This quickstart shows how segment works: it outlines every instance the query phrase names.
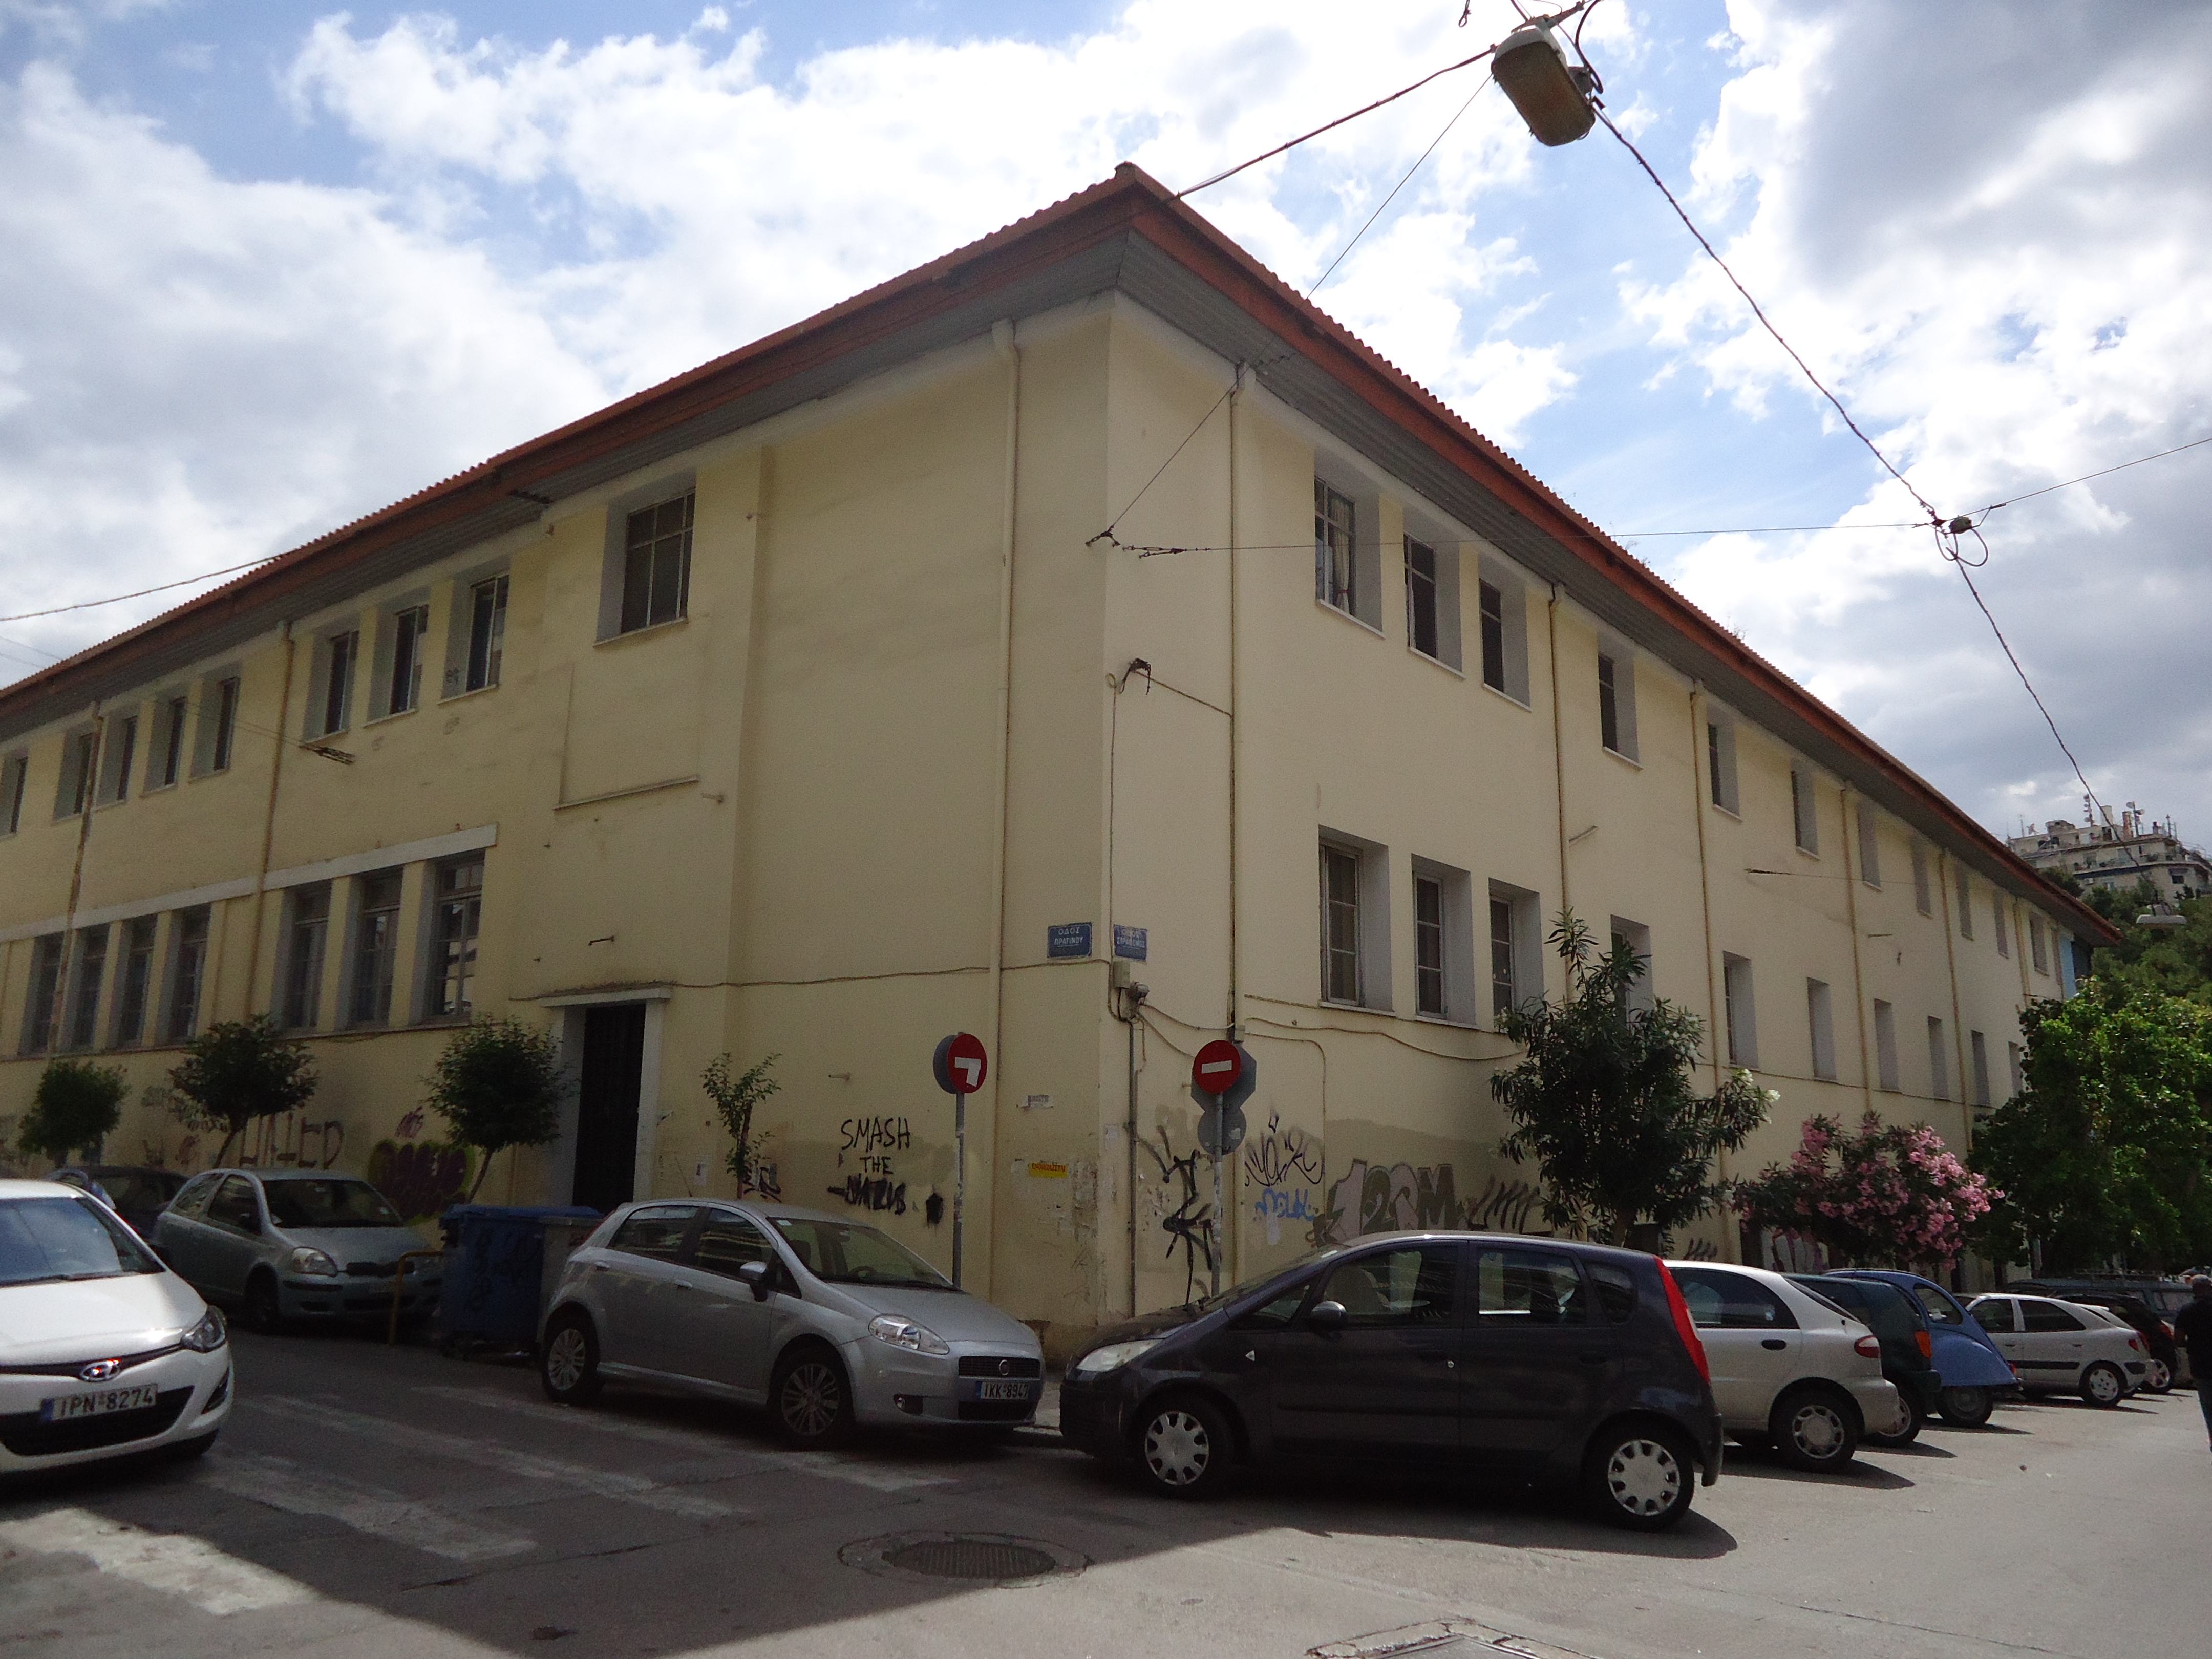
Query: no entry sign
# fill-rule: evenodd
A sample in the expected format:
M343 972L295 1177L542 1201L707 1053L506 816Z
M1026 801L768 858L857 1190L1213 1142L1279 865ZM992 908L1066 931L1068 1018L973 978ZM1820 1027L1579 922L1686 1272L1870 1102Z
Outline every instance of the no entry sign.
M962 1097L980 1090L988 1071L987 1050L980 1039L963 1031L944 1038L937 1047L933 1061L933 1073L939 1089Z
M1194 1058L1192 1076L1193 1088L1203 1093L1218 1095L1229 1094L1242 1076L1244 1067L1243 1054L1237 1044L1224 1039L1216 1039L1205 1043Z

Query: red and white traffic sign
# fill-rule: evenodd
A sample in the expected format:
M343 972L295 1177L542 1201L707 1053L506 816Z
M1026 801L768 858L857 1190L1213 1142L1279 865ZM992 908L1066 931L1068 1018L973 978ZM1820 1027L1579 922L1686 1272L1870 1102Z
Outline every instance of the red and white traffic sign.
M988 1072L988 1053L981 1039L963 1031L944 1038L938 1046L933 1057L933 1070L938 1085L947 1092L963 1096L979 1091Z
M1194 1058L1192 1079L1194 1088L1206 1094L1223 1095L1232 1090L1243 1072L1243 1054L1237 1044L1225 1039L1215 1039L1204 1044Z

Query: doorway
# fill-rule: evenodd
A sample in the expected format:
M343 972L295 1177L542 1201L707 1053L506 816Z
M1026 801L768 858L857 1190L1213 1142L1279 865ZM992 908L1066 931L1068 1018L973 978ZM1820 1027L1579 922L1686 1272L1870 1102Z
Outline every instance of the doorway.
M641 1090L647 1009L642 1002L584 1008L584 1030L578 1102L572 1204L607 1212L634 1199Z

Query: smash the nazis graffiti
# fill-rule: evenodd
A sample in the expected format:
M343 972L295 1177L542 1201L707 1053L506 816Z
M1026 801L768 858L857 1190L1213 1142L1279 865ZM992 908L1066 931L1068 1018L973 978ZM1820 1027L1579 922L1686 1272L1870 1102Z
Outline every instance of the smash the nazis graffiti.
M889 1153L909 1150L914 1141L908 1120L902 1115L848 1118L841 1124L838 1163L842 1168L851 1154L860 1166L845 1176L842 1182L827 1188L828 1194L851 1206L872 1212L902 1215L908 1211L907 1183L896 1177Z

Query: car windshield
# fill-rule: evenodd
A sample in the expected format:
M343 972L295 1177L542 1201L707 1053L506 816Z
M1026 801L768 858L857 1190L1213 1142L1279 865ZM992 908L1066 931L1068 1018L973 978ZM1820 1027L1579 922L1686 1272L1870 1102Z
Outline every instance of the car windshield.
M280 1228L307 1230L362 1227L398 1227L404 1224L379 1193L367 1182L351 1178L270 1180L264 1187L270 1217Z
M1306 1269L1325 1259L1342 1253L1340 1245L1311 1251L1305 1256L1188 1304L1194 1313L1202 1315L1230 1304L1279 1280L1303 1274ZM1302 1296L1304 1286L1300 1283L1297 1287Z
M15 1285L161 1273L162 1267L121 1224L91 1198L42 1197L0 1202L0 1285Z
M802 1264L817 1279L834 1283L886 1285L930 1290L951 1290L955 1286L930 1264L887 1235L872 1227L801 1218L777 1217L772 1222Z

